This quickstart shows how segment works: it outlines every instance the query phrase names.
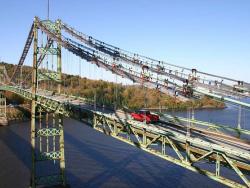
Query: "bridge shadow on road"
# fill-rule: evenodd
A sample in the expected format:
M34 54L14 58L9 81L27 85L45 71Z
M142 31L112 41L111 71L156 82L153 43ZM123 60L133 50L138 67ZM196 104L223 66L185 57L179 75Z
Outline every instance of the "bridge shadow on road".
M11 126L7 127L0 127L0 148L1 152L0 159L0 166L1 170L0 177L0 187L10 188L13 187L27 187L29 184L29 173L31 165L31 152L30 143L27 141L29 137L27 137L29 131L28 127L21 123L20 127L15 126L15 127Z
M117 178L119 181L120 185L125 185L129 187L135 187L138 183L136 182L145 182L148 186L153 187L154 185L136 174L132 171L127 169L126 167L130 164L130 162L138 159L139 155L137 152L124 154L124 156L119 159L112 160L112 157L105 156L105 152L98 150L95 146L91 147L90 145L78 140L69 134L65 132L65 137L69 143L74 145L78 150L80 152L88 158L94 163L100 167L96 166L97 169L101 170L95 174L97 175L93 177L93 176L87 179L82 186L87 187L100 187L105 184L111 182L109 181L113 178ZM121 176L130 176L134 178L125 178ZM82 163L86 163L88 160L85 161L81 159ZM88 171L88 168L85 168L86 171ZM119 186L117 183L116 185L112 185L115 186ZM112 156L115 157L116 159L116 156ZM88 164L85 165L88 166ZM106 152L109 153L111 152Z
M0 158L0 166L1 170L0 175L0 188L4 187L5 188L11 188L16 187L21 188L25 188L29 187L30 178L31 160L31 147L29 139L30 139L30 129L29 122L24 123L20 123L6 127L0 127L0 149L1 153ZM79 182L82 181L69 172L67 172L68 175Z
M170 165L163 160L156 162L154 162L160 159L151 160L151 158L156 157L127 144L96 131L89 127L72 120L75 123L66 128L65 134L66 150L66 159L68 162L67 169L73 173L78 172L81 177L83 184L80 186L77 181L70 182L73 187L146 187L158 187L167 186L168 182L167 180L168 176L173 182L174 187L178 187L180 181L174 177L171 178L171 172L166 167ZM74 134L76 130L79 133L81 129L81 136ZM181 170L178 176L180 180L181 174ZM70 163L75 160L79 160L77 162ZM166 163L161 166L161 162ZM74 163L78 163L77 167ZM72 156L71 153L75 153ZM156 169L157 173L154 173Z
M65 143L66 173L67 181L73 188L92 187L187 187L192 186L195 182L196 187L204 187L203 181L208 182L207 178L199 175L190 173L189 171L158 158L120 141L96 131L80 122L70 119L65 119L64 123L65 127ZM17 187L20 188L29 187L30 169L31 165L30 130L29 122L10 125L9 127L0 127L0 149L1 153L0 158L0 187L9 188ZM209 187L218 186L217 183L209 181Z
M195 184L195 187L224 187L224 186L207 178L207 177L191 172L179 166L145 152L135 147L129 145L109 136L94 130L90 127L83 124L75 120L69 119L65 119L65 135L66 161L67 159L66 167L67 171L73 174L81 180L81 183L67 175L69 178L69 182L72 186L77 188L86 187L193 187Z

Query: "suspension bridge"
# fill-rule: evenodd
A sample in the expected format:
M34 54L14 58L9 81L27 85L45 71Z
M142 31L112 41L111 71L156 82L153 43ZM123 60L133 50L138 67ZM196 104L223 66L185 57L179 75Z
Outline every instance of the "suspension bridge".
M191 68L179 66L130 52L104 42L82 33L60 20L53 21L40 19L35 17L31 27L20 59L13 73L9 78L4 67L0 69L1 82L0 90L11 92L31 101L31 141L32 153L30 187L57 185L66 186L64 139L63 117L75 118L90 126L94 129L121 141L139 148L156 156L176 164L191 171L201 174L230 187L250 187L250 147L249 140L233 136L227 132L238 133L249 137L250 131L241 128L240 124L236 127L218 125L189 118L183 118L163 115L158 123L148 124L131 119L127 112L104 108L98 105L95 100L76 96L62 94L62 49L84 60L85 64L89 63L113 73L148 88L156 89L160 92L176 96L184 100L192 98L196 99L206 95L219 100L237 105L241 108L249 108L250 104L240 100L250 95L250 83L243 81L207 73ZM33 59L32 70L26 77L22 79L22 68L33 43ZM40 175L39 166L46 163L52 163L58 173ZM48 80L57 85L56 92L39 88L40 84ZM55 57L57 61L53 61L54 69L45 68L48 61L48 56ZM226 177L222 172L225 168L234 173L236 178ZM5 116L3 110L0 116ZM210 168L208 169L203 165L204 163ZM1 94L2 101L6 101Z

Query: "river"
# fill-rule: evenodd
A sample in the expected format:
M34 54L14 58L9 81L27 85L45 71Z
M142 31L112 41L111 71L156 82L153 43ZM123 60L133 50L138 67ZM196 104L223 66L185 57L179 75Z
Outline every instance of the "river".
M192 187L203 188L226 187L206 177L198 174L197 174L164 160L140 150L134 147L98 132L78 121L71 119L65 119L64 123L65 129L65 142L66 170L67 181L73 188L92 187L168 187L172 188L177 187ZM29 122L24 122L20 123L13 123L7 127L0 127L0 188L27 188L29 184L29 169L31 165L31 160L29 138ZM238 110L230 106L222 110L199 110L195 112L196 118L203 120L234 126L236 126ZM249 125L250 113L243 111L243 117L244 121L242 127L250 129ZM175 115L180 115L186 117L186 112L179 112Z

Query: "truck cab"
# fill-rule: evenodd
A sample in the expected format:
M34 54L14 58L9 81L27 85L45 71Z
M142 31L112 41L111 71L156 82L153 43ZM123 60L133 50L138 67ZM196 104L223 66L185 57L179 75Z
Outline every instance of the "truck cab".
M146 121L147 124L150 123L158 122L159 120L159 116L155 114L153 114L148 110L141 110L134 112L130 114L132 119L138 121L142 122L145 121Z

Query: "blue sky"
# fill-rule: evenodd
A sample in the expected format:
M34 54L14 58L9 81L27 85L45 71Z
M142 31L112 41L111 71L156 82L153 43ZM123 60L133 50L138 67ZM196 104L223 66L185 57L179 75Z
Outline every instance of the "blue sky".
M232 77L250 82L249 70L250 60L250 0L131 0L67 0L51 0L51 7L50 15L51 19L55 19L59 18L83 32L94 37L128 50L161 60L211 73ZM20 56L30 27L33 19L36 15L42 18L46 18L47 12L47 0L11 0L13 1L0 0L0 59L12 63L17 63ZM92 78L97 73L93 70Z

